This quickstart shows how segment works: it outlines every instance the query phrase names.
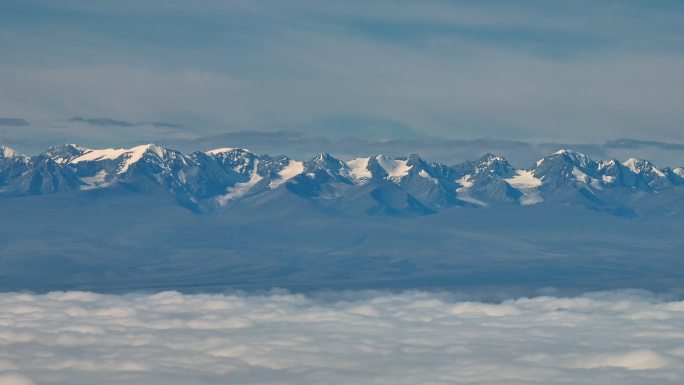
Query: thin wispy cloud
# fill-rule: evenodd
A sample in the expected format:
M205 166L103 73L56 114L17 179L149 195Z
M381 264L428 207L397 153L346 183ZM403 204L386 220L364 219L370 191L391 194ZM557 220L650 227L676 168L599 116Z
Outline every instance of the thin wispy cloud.
M24 119L20 118L14 118L0 117L0 126L8 126L19 127L28 126L29 122Z
M0 294L0 385L46 384L185 384L192 383L219 384L230 383L253 384L497 384L542 384L679 384L684 376L684 336L680 330L684 317L684 302L657 297L647 292L619 291L588 294L572 298L538 297L487 303L460 300L452 295L411 292L400 294L352 293L313 297L276 292L266 295L183 295L172 291L155 294L101 295L84 292L67 292L36 295L13 293Z
M131 127L150 126L160 128L182 128L183 125L175 123L153 121L133 122L108 118L86 118L78 116L67 120L67 122L76 123L81 123L93 126L104 126L127 127Z

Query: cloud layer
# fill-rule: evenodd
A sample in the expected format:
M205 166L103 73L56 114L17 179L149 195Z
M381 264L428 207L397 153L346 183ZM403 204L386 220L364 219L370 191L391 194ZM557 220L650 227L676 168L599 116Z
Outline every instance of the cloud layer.
M183 295L172 291L150 295L101 295L84 292L65 292L36 295L10 293L0 294L0 385L65 384L222 384L229 383L252 384L567 384L680 384L684 379L684 302L668 301L645 292L621 291L589 294L573 298L540 297L511 300L496 304L459 300L451 295L417 292L398 294L349 293L317 298L275 292L267 295Z

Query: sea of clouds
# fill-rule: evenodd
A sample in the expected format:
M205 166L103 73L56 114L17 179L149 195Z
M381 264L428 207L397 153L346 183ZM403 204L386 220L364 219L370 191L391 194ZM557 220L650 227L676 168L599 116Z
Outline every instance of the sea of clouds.
M103 295L85 292L60 292L38 295L19 293L0 293L0 385L83 384L429 384L684 384L684 302L639 291L612 291L587 294L571 298L543 297L523 298L496 303L465 301L448 294L417 292L322 296L307 296L276 292L260 295L186 295L175 292L153 294Z

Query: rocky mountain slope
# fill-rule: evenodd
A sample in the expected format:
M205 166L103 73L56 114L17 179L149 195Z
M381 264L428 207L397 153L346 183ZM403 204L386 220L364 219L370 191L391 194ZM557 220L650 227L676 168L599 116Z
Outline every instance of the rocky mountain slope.
M540 160L531 169L516 169L504 158L488 153L478 160L452 166L429 162L414 154L407 157L394 159L381 155L344 161L325 153L301 162L287 157L255 154L245 149L222 148L206 152L196 152L188 155L152 144L125 149L90 149L72 145L53 147L36 156L24 156L6 147L0 147L0 197L40 195L97 189L108 189L118 186L141 190L159 186L185 207L198 211L211 212L233 205L257 205L282 191L330 208L341 207L370 215L425 215L453 207L493 207L505 205L532 205L558 203L580 206L623 216L653 213L670 214L679 210L676 206L667 207L669 203L684 195L684 168L659 168L646 160L637 159L597 161L575 151L561 150Z

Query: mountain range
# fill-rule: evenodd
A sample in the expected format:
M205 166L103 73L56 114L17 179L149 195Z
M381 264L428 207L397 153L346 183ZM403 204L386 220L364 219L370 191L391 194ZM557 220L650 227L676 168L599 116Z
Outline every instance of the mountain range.
M30 196L120 188L136 191L163 191L182 206L196 212L209 213L228 209L234 206L259 206L285 195L292 195L328 209L368 215L411 216L431 214L457 207L489 207L558 204L583 207L619 216L632 217L640 215L674 215L682 209L677 202L684 198L684 168L659 168L647 160L636 159L596 161L583 154L569 150L560 150L541 159L528 169L517 169L502 157L487 153L478 160L452 165L429 162L414 154L399 159L380 155L343 161L325 153L303 161L281 156L257 154L241 148L223 148L205 152L195 152L188 155L152 144L113 149L91 149L71 144L53 147L35 156L22 155L7 147L0 146L0 198Z
M550 287L568 293L628 287L658 291L680 286L684 279L684 173L681 168L660 168L647 161L637 159L598 161L568 149L555 152L520 170L501 157L487 153L478 160L452 165L429 162L416 155L396 159L381 155L343 160L324 153L304 161L228 148L185 154L152 144L120 149L89 149L73 145L55 147L35 156L24 156L6 147L0 148L0 290L92 290L104 292L175 290L194 292L283 288L298 291L333 289L434 289L532 295Z

